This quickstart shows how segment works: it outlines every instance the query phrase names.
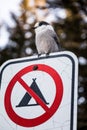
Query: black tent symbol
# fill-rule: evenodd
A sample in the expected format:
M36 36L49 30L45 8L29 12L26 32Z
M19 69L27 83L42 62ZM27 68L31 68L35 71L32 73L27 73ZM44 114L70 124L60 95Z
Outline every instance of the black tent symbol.
M21 107L30 106L34 106L39 105L37 102L33 104L29 104L29 100L30 101L32 97L26 92L22 99L16 107ZM48 103L47 103L39 88L36 82L36 78L31 80L33 80L33 81L30 87L41 99L42 100L43 100L45 104L50 104Z

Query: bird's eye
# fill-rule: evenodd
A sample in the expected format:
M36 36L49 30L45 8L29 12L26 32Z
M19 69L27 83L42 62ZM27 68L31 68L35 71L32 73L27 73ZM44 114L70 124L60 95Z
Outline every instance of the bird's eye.
M42 26L44 24L41 22L40 21L39 26Z
M39 26L45 25L49 25L47 22L43 21L42 20L39 24Z

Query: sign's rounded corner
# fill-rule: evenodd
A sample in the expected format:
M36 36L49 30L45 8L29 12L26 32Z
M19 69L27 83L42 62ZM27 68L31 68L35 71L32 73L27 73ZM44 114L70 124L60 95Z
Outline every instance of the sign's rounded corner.
M8 60L4 62L0 67L0 72L1 74L2 70L4 70L7 66L11 64L13 60Z
M71 51L64 51L65 55L72 57L78 64L78 59L75 53Z

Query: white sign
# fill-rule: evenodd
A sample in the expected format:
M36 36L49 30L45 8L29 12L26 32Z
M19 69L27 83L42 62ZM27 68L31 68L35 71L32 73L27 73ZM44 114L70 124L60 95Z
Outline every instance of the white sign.
M37 56L32 56L28 58L23 58L12 60L10 60L3 64L0 69L0 122L0 129L3 130L7 130L5 129L12 130L44 130L76 130L77 118L77 91L78 69L78 61L76 57L73 53L66 51L62 52L54 53L51 54L47 57L44 55L38 58Z

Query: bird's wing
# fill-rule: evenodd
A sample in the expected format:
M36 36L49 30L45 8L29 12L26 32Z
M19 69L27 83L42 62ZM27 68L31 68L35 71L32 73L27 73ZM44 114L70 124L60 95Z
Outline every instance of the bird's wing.
M47 33L48 34L52 37L57 44L59 48L61 48L60 45L60 43L56 33L54 32L56 31L48 30Z

